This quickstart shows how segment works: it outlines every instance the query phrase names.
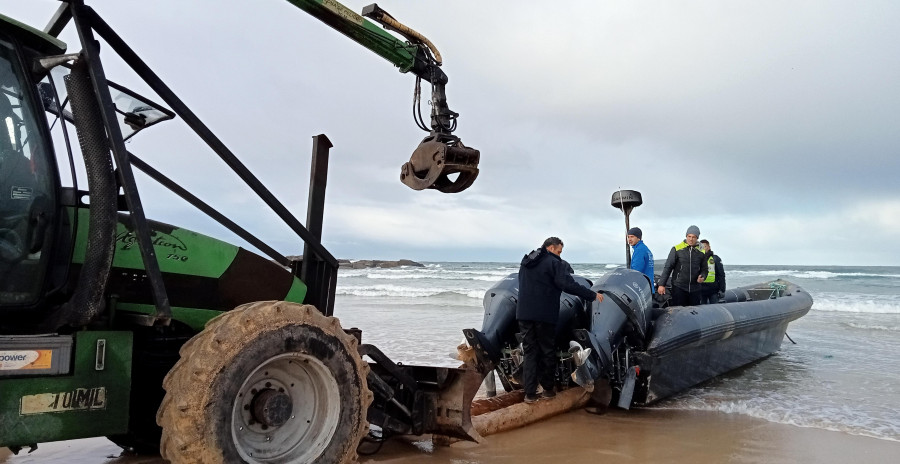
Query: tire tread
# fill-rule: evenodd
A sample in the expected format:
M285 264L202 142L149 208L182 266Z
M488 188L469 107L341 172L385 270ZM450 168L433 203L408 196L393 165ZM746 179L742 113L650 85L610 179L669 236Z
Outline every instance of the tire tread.
M365 415L373 396L364 380L369 367L357 353L357 339L343 331L338 318L325 316L312 306L280 301L263 301L245 304L211 319L204 330L183 345L180 351L181 358L166 376L163 383L166 394L157 414L157 422L163 429L160 450L162 457L174 463L220 463L224 461L222 452L215 443L213 425L206 420L206 408L213 400L210 386L215 378L240 351L248 343L262 333L297 324L314 326L335 337L351 355L355 370L361 377L360 385L362 398L360 427L351 435L358 443L369 430ZM357 462L356 446L340 462Z

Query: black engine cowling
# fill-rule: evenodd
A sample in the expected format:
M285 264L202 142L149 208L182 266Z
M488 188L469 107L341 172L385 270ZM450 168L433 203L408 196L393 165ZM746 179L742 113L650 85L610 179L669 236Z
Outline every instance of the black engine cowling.
M559 350L565 352L569 350L570 341L577 340L583 348L592 348L593 353L590 358L600 374L608 370L612 362L612 353L626 337L635 345L642 346L646 341L649 334L652 303L652 294L649 281L639 272L623 268L617 268L604 275L594 283L580 276L573 276L578 283L606 295L603 302L587 302L579 297L565 293L561 294L556 335L556 343ZM501 362L504 347L517 347L519 343L516 337L518 326L515 314L518 301L518 276L515 272L500 280L486 292L483 302L485 310L482 330L468 329L464 330L467 341L475 350L479 369L486 373Z

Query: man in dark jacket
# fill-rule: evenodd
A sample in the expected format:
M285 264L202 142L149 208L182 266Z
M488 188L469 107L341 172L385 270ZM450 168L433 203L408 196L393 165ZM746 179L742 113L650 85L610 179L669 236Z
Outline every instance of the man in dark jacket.
M672 282L672 306L692 306L700 304L701 294L701 284L706 278L708 274L707 255L698 247L698 240L700 233L698 226L692 225L687 229L685 240L672 247L667 258L659 281L658 294L665 294L667 284L673 271L675 275Z
M719 256L714 254L708 240L700 240L700 248L706 253L708 269L709 271L707 277L701 285L701 304L710 304L717 303L726 289L725 274L722 262Z
M519 285L519 293L516 315L523 338L524 358L523 372L526 403L534 402L537 398L537 387L539 382L544 389L543 397L555 397L555 386L554 375L556 364L556 358L554 342L556 324L558 320L561 292L569 293L591 301L595 300L602 301L603 296L577 283L570 273L571 266L560 258L564 243L557 237L550 237L544 241L543 246L523 257L518 275Z

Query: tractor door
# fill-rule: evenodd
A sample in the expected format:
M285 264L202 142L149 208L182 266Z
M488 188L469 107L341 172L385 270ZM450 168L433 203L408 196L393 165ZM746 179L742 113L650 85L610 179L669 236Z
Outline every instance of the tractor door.
M49 259L48 250L56 212L56 174L51 146L46 138L46 132L38 117L43 117L43 111L35 99L35 88L25 71L14 41L0 33L0 307L31 306L38 302L42 294Z

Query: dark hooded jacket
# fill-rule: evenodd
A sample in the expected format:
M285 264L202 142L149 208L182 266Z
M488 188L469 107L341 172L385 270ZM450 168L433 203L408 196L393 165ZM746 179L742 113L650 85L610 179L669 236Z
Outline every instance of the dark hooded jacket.
M708 270L707 256L697 245L689 246L685 240L671 248L658 283L659 287L669 285L670 274L674 271L672 285L688 292L701 292L701 284L697 282L698 275L707 278Z
M576 282L570 272L571 267L558 256L548 251L544 248L539 248L524 256L521 263L518 275L519 285L519 292L516 316L518 320L536 321L553 324L557 324L560 302L561 292L572 294L590 301L596 299L596 293Z

